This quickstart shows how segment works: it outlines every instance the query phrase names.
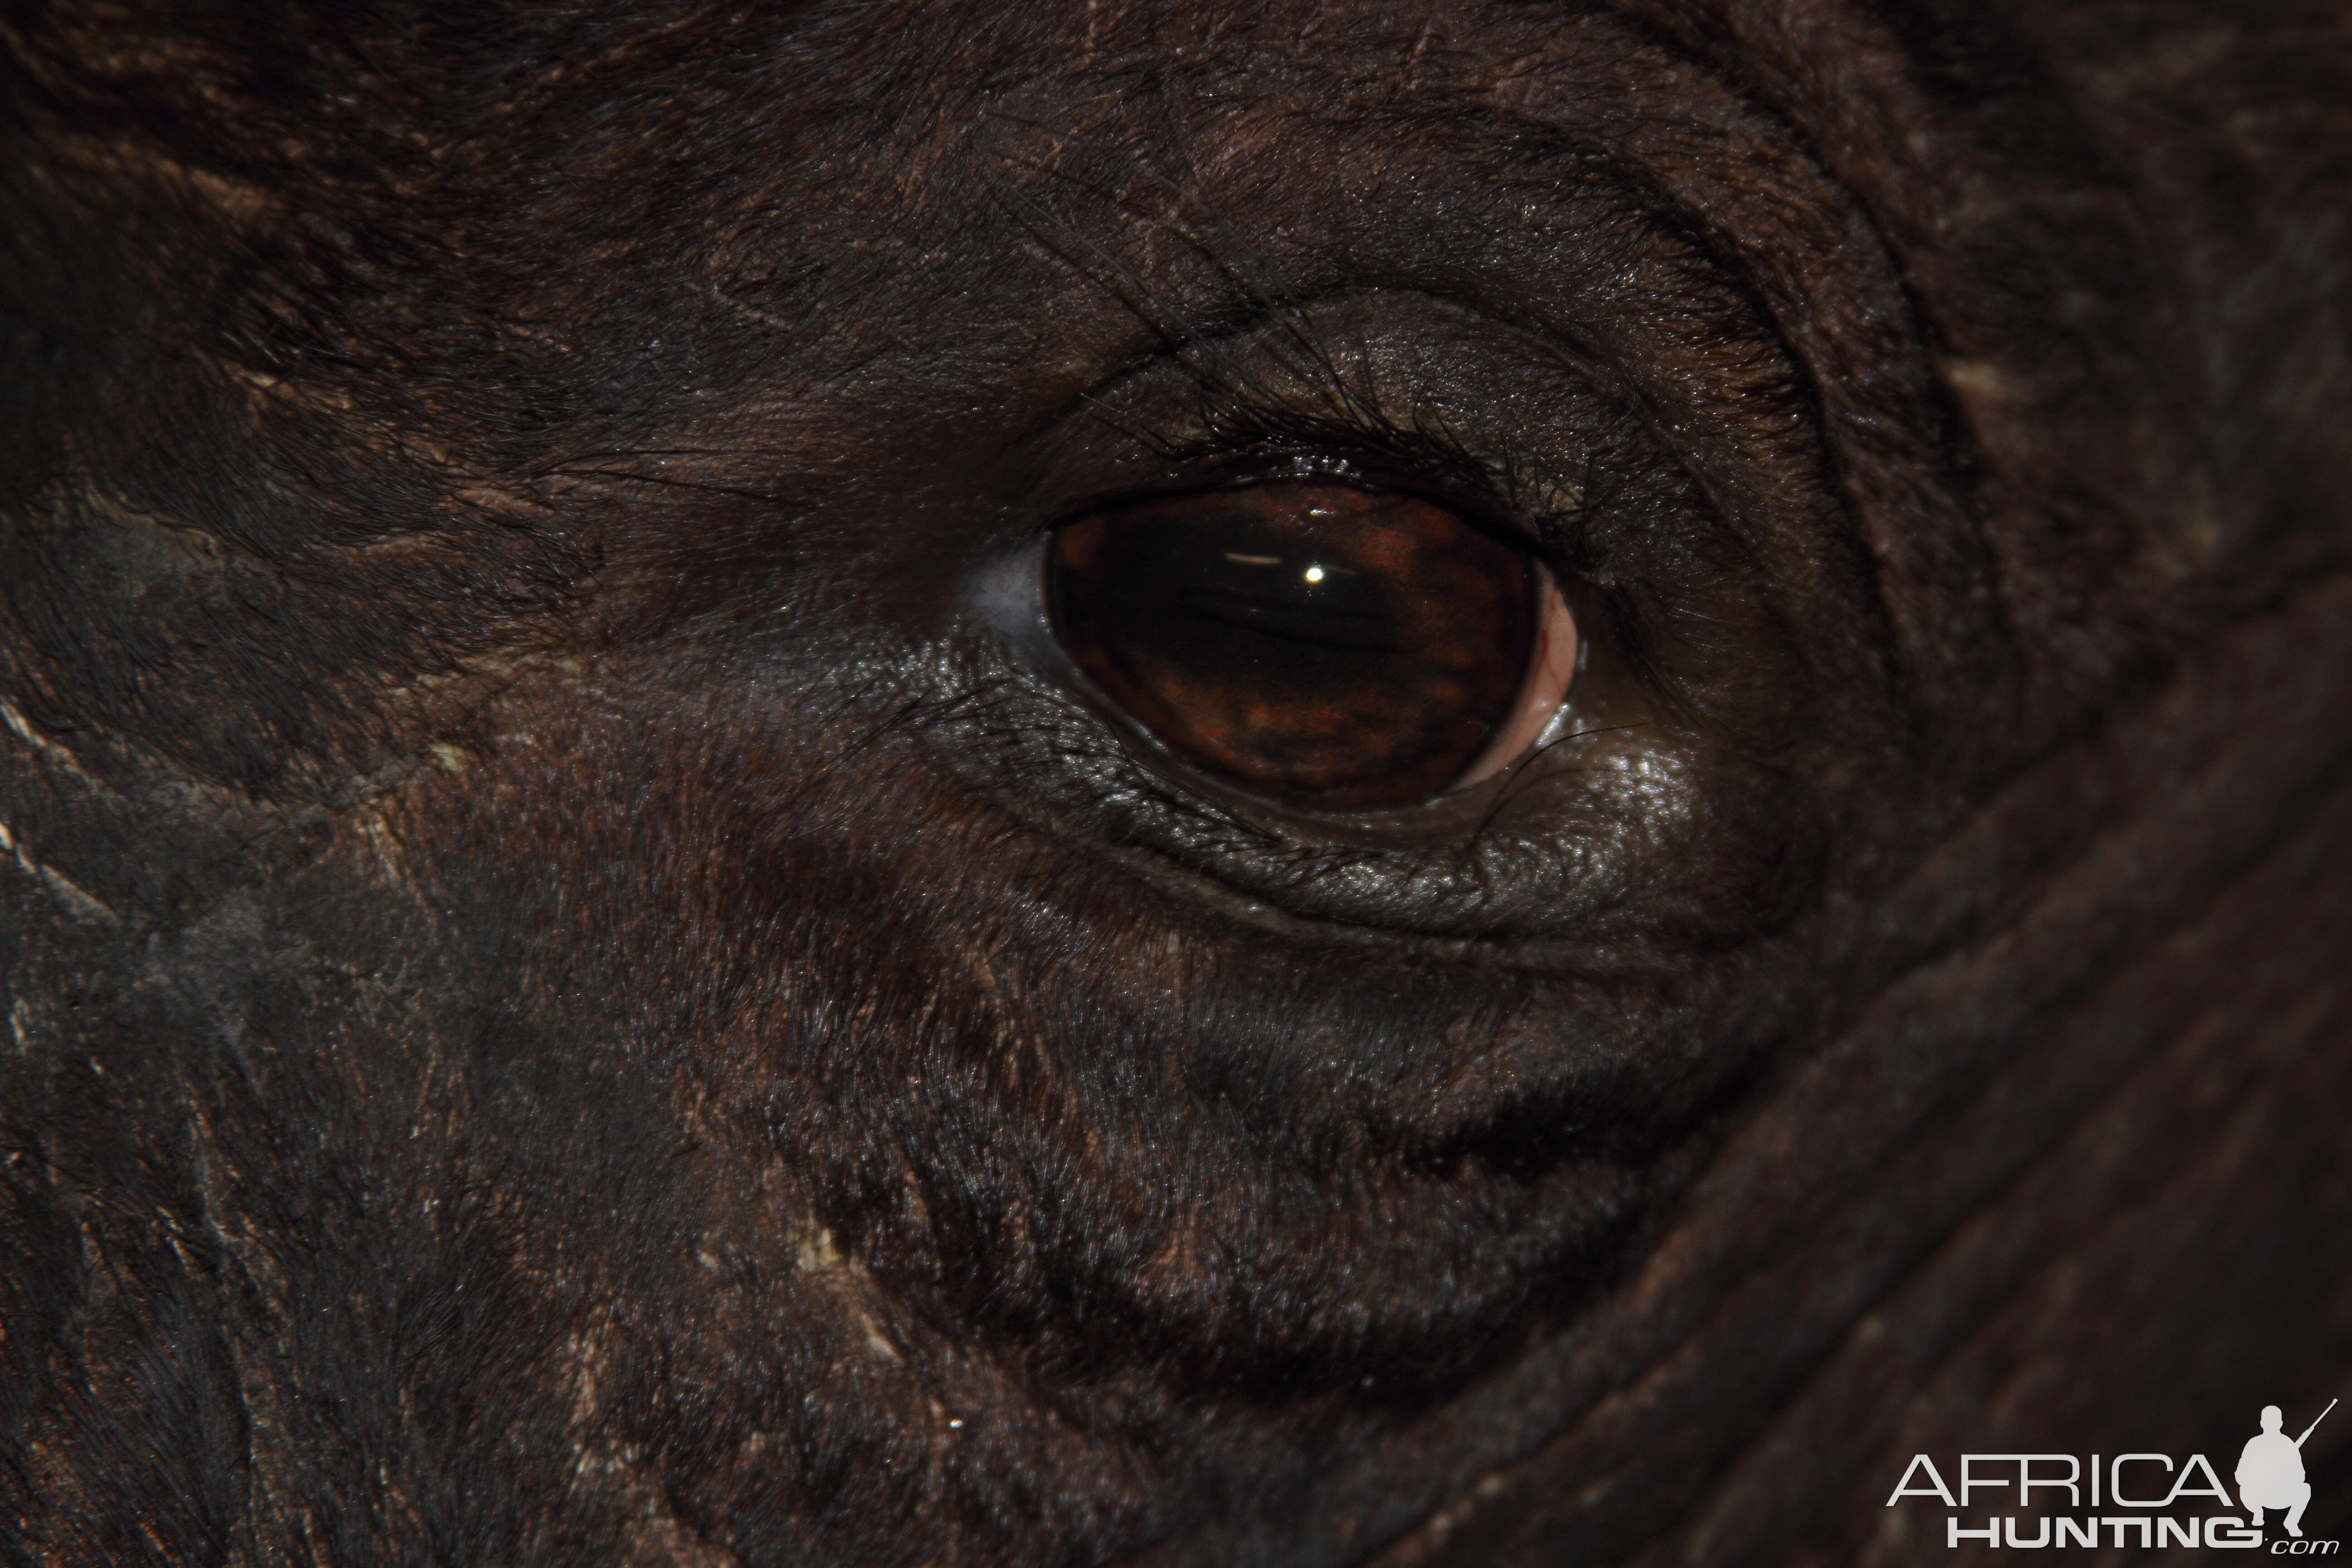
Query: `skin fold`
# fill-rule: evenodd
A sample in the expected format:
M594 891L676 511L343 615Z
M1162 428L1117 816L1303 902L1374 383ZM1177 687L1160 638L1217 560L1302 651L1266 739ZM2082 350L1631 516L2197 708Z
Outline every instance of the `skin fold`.
M2259 1405L2316 1406L2352 1375L2352 35L2341 5L2143 0L1413 5L155 5L24 0L0 7L0 1562L13 1563L1213 1564L1909 1563L1942 1514L1882 1506L1912 1453L2234 1453ZM1070 668L1034 598L1046 531L1112 501L1276 461L1406 476L1542 562L1577 616L1571 738L1426 808L1318 816L1171 761ZM2315 1537L2352 1515L2352 1421L2305 1444Z

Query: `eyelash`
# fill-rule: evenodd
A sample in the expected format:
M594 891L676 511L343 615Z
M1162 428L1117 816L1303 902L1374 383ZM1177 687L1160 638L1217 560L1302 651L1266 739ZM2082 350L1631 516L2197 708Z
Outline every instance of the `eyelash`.
M1213 484L1257 482L1275 478L1321 478L1424 494L1518 548L1547 557L1545 521L1523 502L1539 490L1513 455L1481 455L1452 429L1418 423L1401 424L1349 382L1336 357L1309 322L1294 319L1288 324L1292 339L1303 346L1297 362L1282 367L1300 374L1320 407L1305 406L1265 385L1211 340L1196 340L1183 364L1192 382L1192 434L1181 437L1149 428L1097 402L1097 409L1170 466L1187 473L1186 488L1198 488L1203 476Z

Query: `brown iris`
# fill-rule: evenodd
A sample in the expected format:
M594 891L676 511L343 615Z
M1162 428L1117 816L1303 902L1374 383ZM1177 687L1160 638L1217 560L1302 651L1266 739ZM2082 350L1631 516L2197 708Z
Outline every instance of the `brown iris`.
M1100 691L1179 755L1248 787L1316 810L1356 812L1408 805L1498 769L1526 749L1558 706L1573 663L1574 630L1546 573L1531 559L1428 500L1324 482L1277 481L1139 502L1079 518L1056 532L1046 558L1050 611L1056 637Z

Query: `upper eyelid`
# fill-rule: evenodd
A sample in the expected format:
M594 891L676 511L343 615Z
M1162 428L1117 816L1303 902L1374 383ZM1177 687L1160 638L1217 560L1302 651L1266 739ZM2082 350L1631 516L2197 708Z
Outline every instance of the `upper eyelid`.
M1099 489L1059 508L1049 527L1109 506L1148 498L1282 479L1318 478L1365 488L1423 493L1521 549L1544 552L1542 533L1517 499L1531 490L1517 452L1480 453L1454 433L1415 426L1252 389L1222 401L1213 420L1201 419L1191 408L1159 430L1150 427L1150 413L1122 413L1110 422L1150 450L1163 470L1139 483Z
M1172 468L1262 454L1272 459L1290 450L1351 453L1376 459L1381 478L1468 511L1486 527L1562 566L1563 522L1580 514L1591 489L1591 461L1625 422L1638 425L1672 451L1646 399L1590 343L1513 320L1450 290L1349 284L1257 302L1209 328L1127 356L1060 405L1057 420L1083 412L1155 453ZM1364 305L1391 295L1538 357L1582 384L1615 415L1594 430L1575 485L1564 488L1544 455L1500 445L1484 451L1474 431L1393 416L1348 374L1391 331L1417 332L1427 321L1381 322L1363 334L1330 333L1316 314L1335 305ZM1198 486L1200 479L1171 471L1133 487L1097 489L1081 503L1056 508L1059 519L1157 488L1171 491ZM1318 351L1302 355L1283 351L1301 342Z
M1493 466L1466 452L1455 455L1391 439L1391 432L1295 410L1276 410L1281 423L1212 433L1171 448L1166 458L1179 471L1157 484L1123 490L1068 510L1067 517L1154 496L1297 479L1316 479L1363 488L1423 494L1519 548L1537 552L1541 542L1517 517L1507 498L1507 487L1496 484Z

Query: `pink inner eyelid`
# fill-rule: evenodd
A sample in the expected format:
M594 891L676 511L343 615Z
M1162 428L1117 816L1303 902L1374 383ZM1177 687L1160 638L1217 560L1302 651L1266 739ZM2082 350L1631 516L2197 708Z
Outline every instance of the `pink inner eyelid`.
M1549 570L1538 567L1542 605L1535 650L1527 675L1513 703L1510 717L1482 753L1450 788L1465 788L1497 775L1517 761L1538 741L1559 710L1573 678L1577 661L1578 634L1574 620Z

